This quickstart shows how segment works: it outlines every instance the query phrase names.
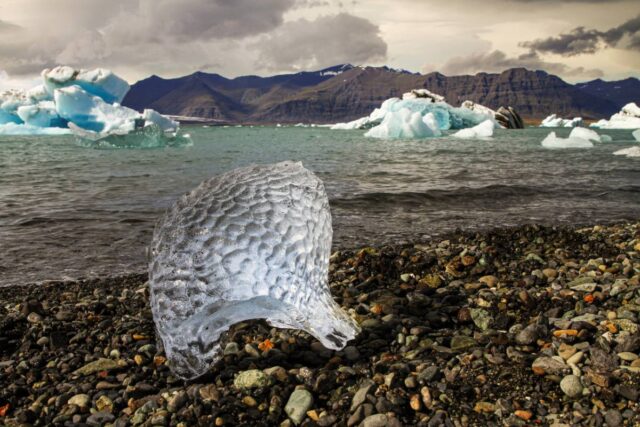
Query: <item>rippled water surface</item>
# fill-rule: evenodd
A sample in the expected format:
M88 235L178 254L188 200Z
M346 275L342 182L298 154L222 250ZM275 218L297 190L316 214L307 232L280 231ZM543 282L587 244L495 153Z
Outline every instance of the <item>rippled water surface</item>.
M146 269L146 250L156 218L178 197L212 175L246 164L298 159L324 180L332 207L335 247L421 240L459 228L469 230L534 222L549 224L602 222L640 218L640 160L611 155L615 151L635 144L630 131L606 131L615 141L591 149L552 151L543 149L539 143L550 130L499 131L491 141L449 139L382 141L363 138L363 131L333 131L322 128L214 128L190 127L194 142L191 147L139 150L97 150L77 147L72 137L0 137L0 285L19 284L54 279L114 275ZM558 130L565 137L569 130Z

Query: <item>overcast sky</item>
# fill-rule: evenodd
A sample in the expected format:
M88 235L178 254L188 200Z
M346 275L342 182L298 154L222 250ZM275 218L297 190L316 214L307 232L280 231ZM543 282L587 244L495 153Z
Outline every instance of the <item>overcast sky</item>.
M218 73L230 77L249 74L267 75L277 73L317 69L346 62L358 65L382 65L422 72L439 71L447 75L472 74L480 71L497 72L516 66L546 70L573 82L601 77L610 80L640 75L640 1L636 0L481 0L122 0L0 0L0 88L31 85L43 68L64 64L86 68L99 66L112 69L131 82L155 74L165 77L185 75L198 70Z

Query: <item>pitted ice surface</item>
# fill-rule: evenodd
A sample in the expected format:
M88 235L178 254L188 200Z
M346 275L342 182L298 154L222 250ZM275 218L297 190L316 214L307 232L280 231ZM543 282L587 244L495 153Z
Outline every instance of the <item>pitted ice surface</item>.
M220 337L232 324L249 319L266 319L272 326L305 330L328 348L339 350L359 332L359 326L332 299L328 285L328 269L332 238L331 218L328 201L322 181L300 163L283 162L271 165L256 165L237 169L209 179L178 200L157 223L153 236L149 269L152 312L158 333L174 373L183 378L193 378L203 374L221 356Z

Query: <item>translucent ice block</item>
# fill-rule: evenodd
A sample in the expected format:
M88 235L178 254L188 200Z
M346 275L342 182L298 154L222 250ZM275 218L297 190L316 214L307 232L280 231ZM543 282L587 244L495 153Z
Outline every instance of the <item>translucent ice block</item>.
M333 300L328 287L328 271L332 234L331 218L328 201L322 181L299 163L283 162L278 164L244 167L209 179L178 200L159 221L154 231L149 269L152 312L158 333L175 374L183 378L193 378L205 373L210 365L220 357L220 336L235 323L250 319L266 319L272 326L305 330L331 349L340 349L359 332L359 326Z

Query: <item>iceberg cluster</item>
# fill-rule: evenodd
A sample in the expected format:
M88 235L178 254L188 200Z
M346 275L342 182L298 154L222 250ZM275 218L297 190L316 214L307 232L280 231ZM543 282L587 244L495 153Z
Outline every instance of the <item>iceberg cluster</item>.
M611 116L610 120L603 119L590 125L591 127L605 129L640 129L640 107L634 103L629 103L623 107L621 111Z
M403 95L402 99L398 98L391 98L386 100L368 116L346 123L340 123L333 125L331 129L338 130L361 129L370 129L364 136L379 138L419 138L439 136L441 130L458 129L463 129L475 126L487 120L494 122L495 111L470 102L460 107L454 107L444 101L444 97L432 93L425 89L416 89Z
M340 349L359 332L359 326L332 298L328 285L328 271L332 237L331 217L328 200L322 181L300 163L284 162L278 164L243 167L207 180L177 201L158 222L154 231L149 268L151 307L157 330L174 373L183 378L194 378L206 372L210 365L222 356L220 338L233 324L250 319L266 319L273 327L301 329L313 335L327 348Z
M583 121L581 117L577 117L572 119L566 119L559 117L555 114L552 114L547 117L541 122L540 127L558 127L573 128L583 126Z
M176 138L179 127L178 123L152 110L146 110L142 113L119 105L129 89L128 83L108 70L98 68L94 70L79 70L66 66L59 66L52 69L45 69L41 74L43 83L29 90L11 90L0 93L0 134L21 134L55 135L73 132L80 137L95 141L113 135L125 135L133 133L160 138ZM153 132L143 131L150 126L158 130Z

